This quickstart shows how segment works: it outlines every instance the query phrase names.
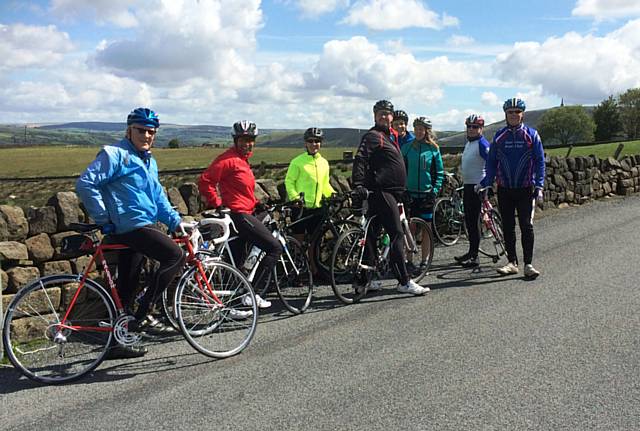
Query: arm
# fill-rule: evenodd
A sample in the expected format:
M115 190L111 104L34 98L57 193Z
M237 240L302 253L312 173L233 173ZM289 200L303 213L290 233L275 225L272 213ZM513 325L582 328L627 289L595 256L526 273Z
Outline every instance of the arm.
M482 137L478 140L479 142L479 153L485 162L485 164L488 159L488 156L490 147L489 142L483 137Z
M495 139L490 147L489 151L485 165L485 176L480 183L481 187L488 187L492 186L495 178L497 165L497 145Z
M159 220L167 226L170 232L174 232L181 221L181 217L177 211L173 209L159 180L158 175L157 165L154 159L151 159L151 172L153 173L154 183L154 200L157 206L158 210L157 216Z
M76 183L76 189L77 193L90 215L98 225L104 225L110 222L110 218L101 193L101 187L109 183L116 171L117 165L117 154L113 153L110 157L108 149L104 148L98 153L95 159L80 176Z
M295 184L298 178L299 174L299 170L298 165L294 163L295 159L290 162L285 179L285 186L287 193L288 198L291 202L299 197L299 192L296 188Z
M324 162L326 167L323 178L323 183L321 184L323 193L321 194L325 197L330 197L336 192L333 188L330 183L330 169L329 162L325 160Z
M444 169L443 162L441 154L438 149L434 154L434 158L435 174L432 178L433 188L433 193L437 196L442 186L443 181L444 177Z
M544 153L543 146L540 137L536 130L534 137L533 148L533 157L535 176L534 183L535 187L541 189L544 187L545 169Z
M369 132L364 135L358 148L353 162L352 179L352 183L354 188L358 186L364 186L365 181L369 167L369 160L372 150L374 144L372 142L372 133Z
M221 206L221 201L216 188L222 176L224 169L223 161L216 159L211 164L201 175L199 179L198 186L200 193L204 200L206 206L210 208L215 208Z

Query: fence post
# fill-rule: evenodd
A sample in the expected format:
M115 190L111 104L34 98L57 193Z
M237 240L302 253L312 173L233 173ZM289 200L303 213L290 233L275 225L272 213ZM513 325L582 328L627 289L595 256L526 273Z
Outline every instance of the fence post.
M620 143L617 148L614 154L613 158L617 160L619 157L624 147L624 144Z
M565 158L568 158L573 148L573 145L570 145L568 148L567 154L566 154Z

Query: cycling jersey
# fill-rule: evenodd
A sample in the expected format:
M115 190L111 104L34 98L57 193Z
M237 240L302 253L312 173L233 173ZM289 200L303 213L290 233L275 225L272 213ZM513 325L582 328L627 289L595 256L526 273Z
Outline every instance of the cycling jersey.
M251 214L256 204L256 199L254 194L255 186L255 178L248 161L249 155L242 155L234 146L218 156L201 175L198 184L200 193L210 207L227 206L232 212ZM219 187L220 196L216 188Z
M443 161L439 149L435 146L423 141L414 141L413 143L403 146L401 150L407 170L407 190L416 197L427 192L431 192L435 195L437 195L442 185L444 174Z
M415 135L411 132L407 131L404 137L399 137L398 143L399 142L401 148L402 148L409 144L413 143L415 139Z
M363 186L370 190L401 191L406 190L406 174L404 162L399 148L397 132L393 128L388 129L380 126L373 126L362 138L353 162L352 182L354 187Z
M300 192L304 192L305 207L310 208L319 208L322 197L330 197L334 192L329 182L329 163L318 153L311 155L306 152L294 158L291 162L288 168L285 180L285 186L289 200L293 200L299 197Z
M495 177L498 186L506 188L523 188L533 186L540 188L544 186L545 167L543 146L540 138L536 130L523 124L516 127L504 127L497 132L490 148L486 166L486 177L480 182L483 187L492 186Z
M159 181L156 161L149 152L139 152L129 140L125 138L113 145L105 146L98 154L95 159L80 176L76 183L76 190L86 209L97 224L104 225L110 223L115 224L115 233L120 234L161 221L172 231L176 229L181 219L179 214L173 209Z
M466 142L461 161L461 168L464 184L478 184L485 175L485 166L489 151L490 146L489 143L484 136L481 136L477 139Z

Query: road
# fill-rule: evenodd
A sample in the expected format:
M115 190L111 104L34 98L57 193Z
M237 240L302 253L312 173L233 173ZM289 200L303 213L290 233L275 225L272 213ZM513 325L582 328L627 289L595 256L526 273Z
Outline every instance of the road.
M325 288L320 288L313 310L294 318L279 312L264 313L251 346L239 356L216 362L194 352L178 335L163 343L153 343L144 359L104 362L92 375L72 385L45 388L20 377L13 369L0 368L0 430L146 429L271 430L464 430L640 430L640 312L640 196L589 203L583 206L548 212L536 222L535 264L544 274L533 282L515 276L500 278L488 260L475 272L450 265L452 255L464 252L466 244L436 249L433 272L426 280L433 292L417 298L396 293L393 284L353 306L339 306Z

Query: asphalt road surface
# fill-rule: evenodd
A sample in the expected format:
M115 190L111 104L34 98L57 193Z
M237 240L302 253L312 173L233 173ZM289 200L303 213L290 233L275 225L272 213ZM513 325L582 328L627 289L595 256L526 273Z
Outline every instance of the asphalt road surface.
M339 306L327 288L320 288L312 309L298 318L273 310L262 315L254 341L244 353L226 360L215 361L197 354L178 335L150 345L145 358L105 362L91 375L74 384L50 388L33 383L9 368L0 368L0 430L116 429L299 430L521 430L639 430L640 420L640 196L589 203L584 206L549 212L536 222L535 266L544 273L536 281L526 281L520 276L498 277L491 261L485 258L479 271L473 271L453 266L451 256L464 253L467 244L437 248L432 273L424 280L433 290L423 298L398 294L390 281L382 292L369 295L359 305Z

